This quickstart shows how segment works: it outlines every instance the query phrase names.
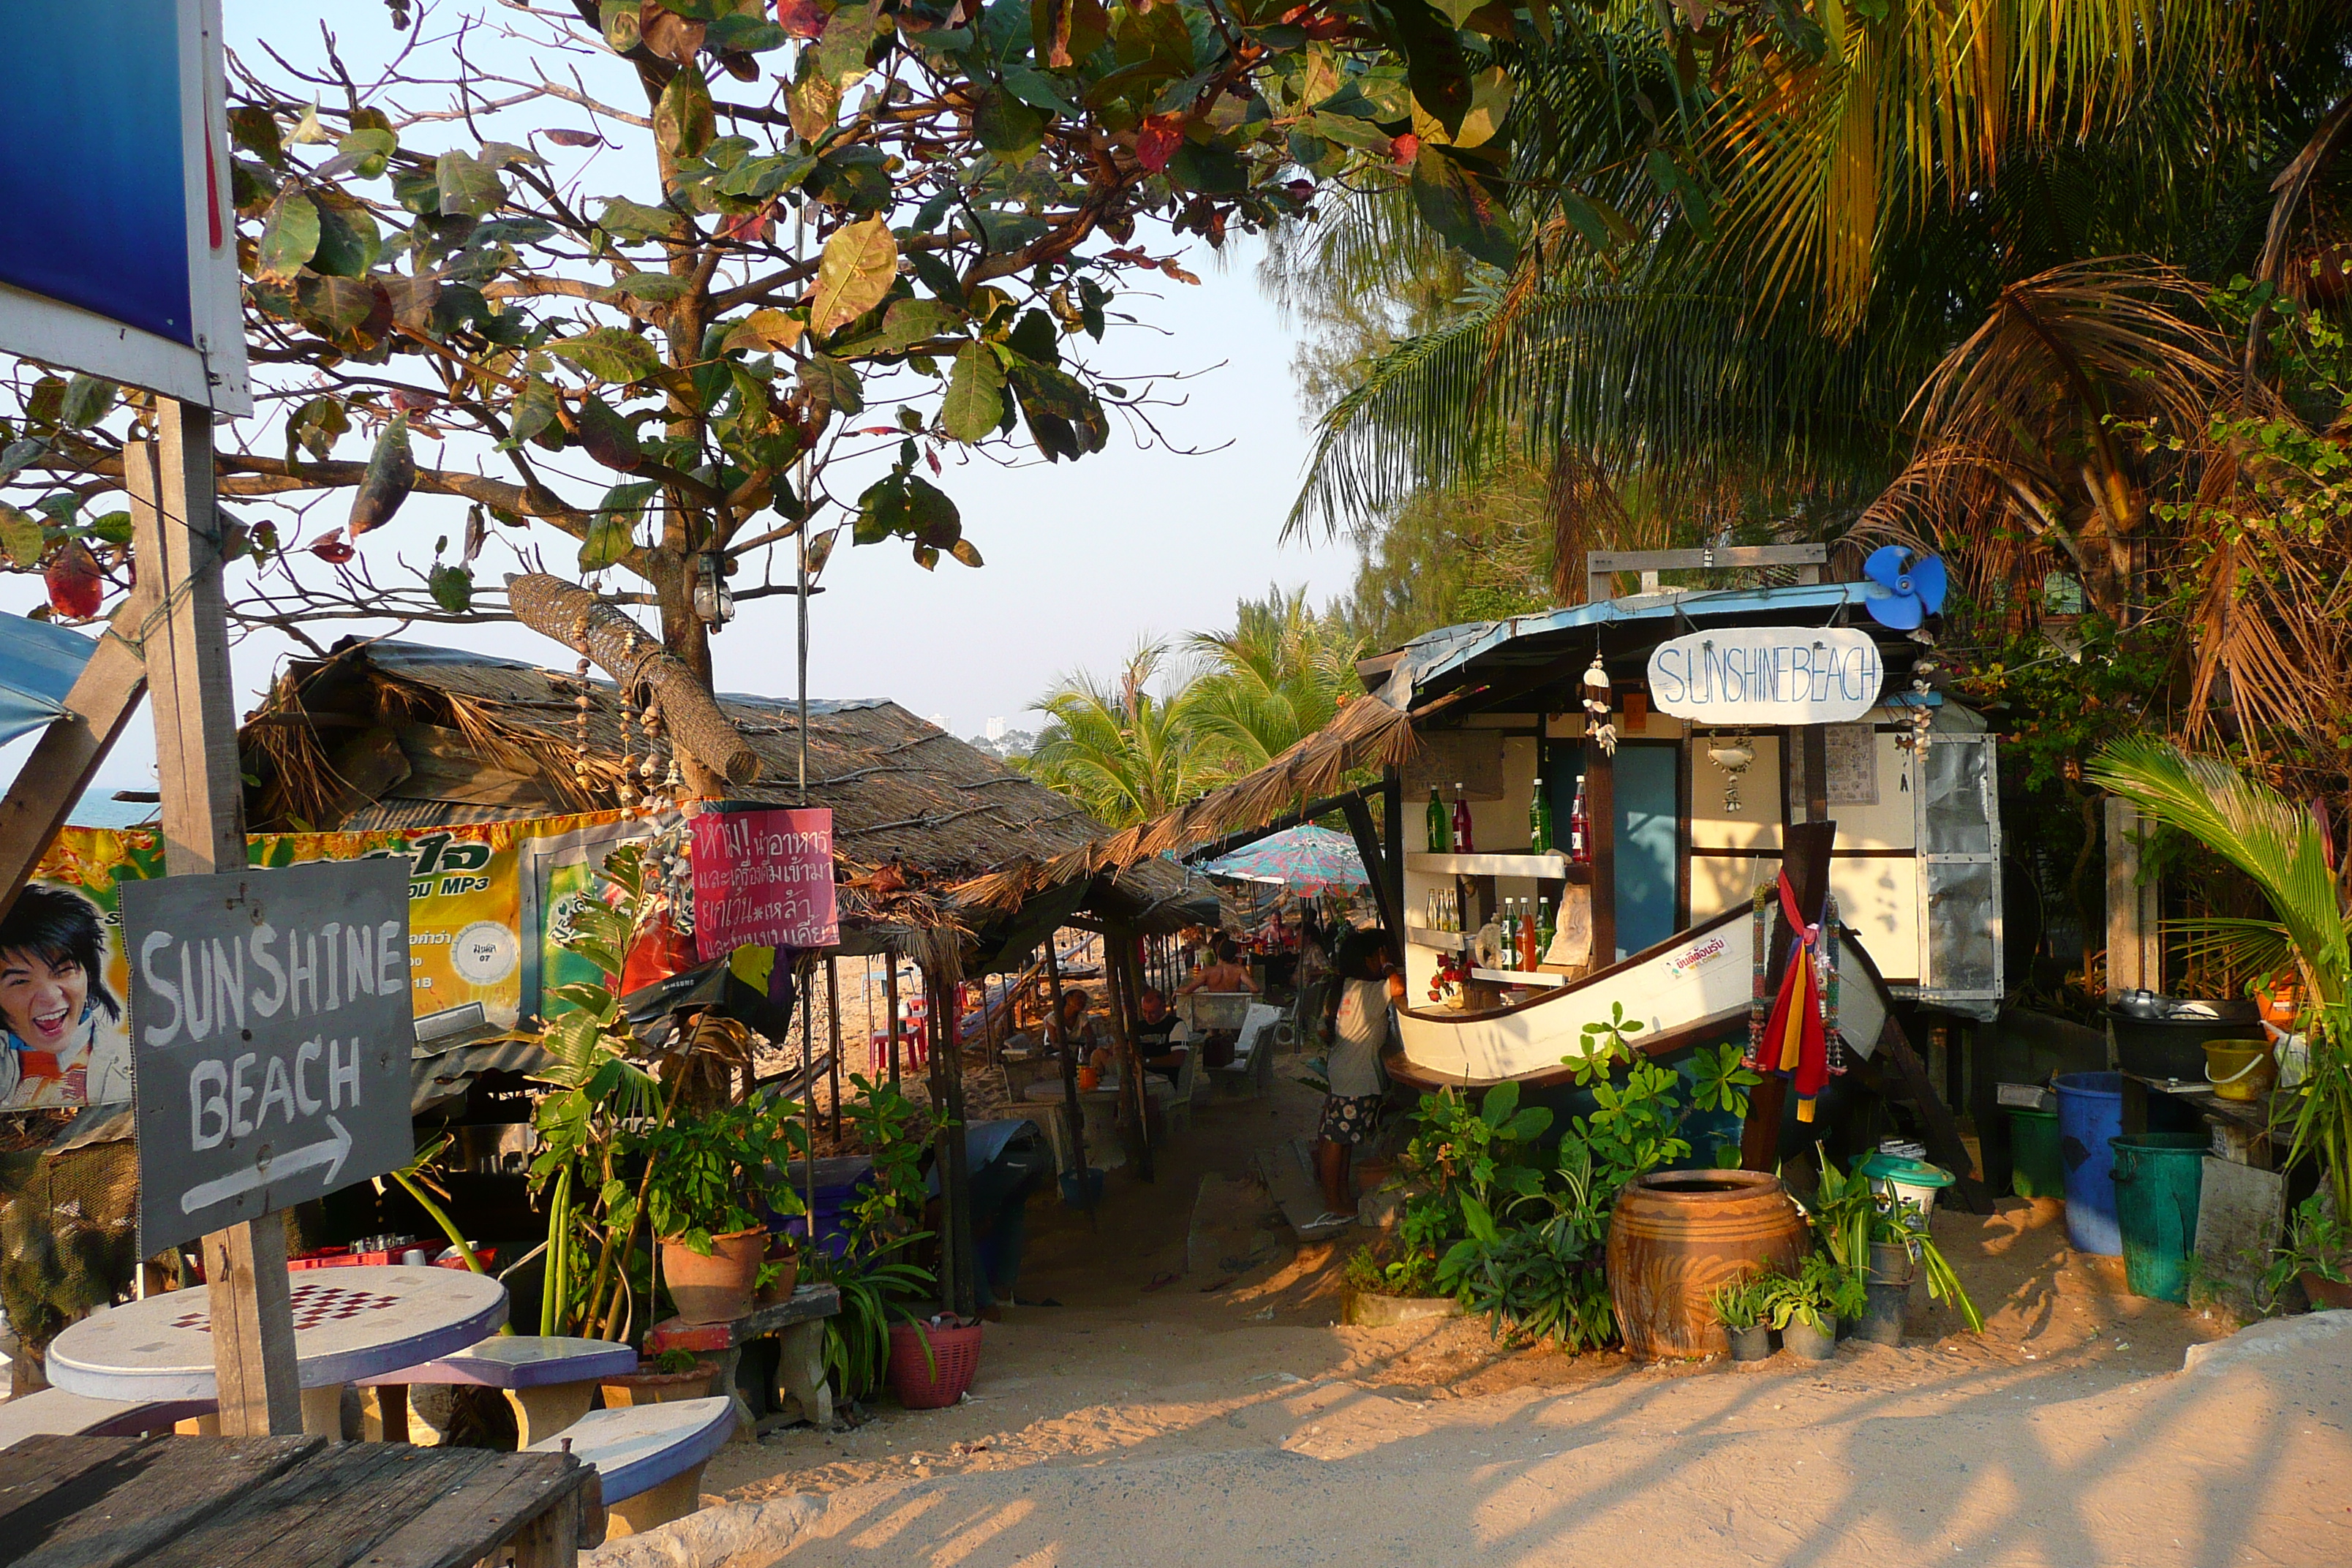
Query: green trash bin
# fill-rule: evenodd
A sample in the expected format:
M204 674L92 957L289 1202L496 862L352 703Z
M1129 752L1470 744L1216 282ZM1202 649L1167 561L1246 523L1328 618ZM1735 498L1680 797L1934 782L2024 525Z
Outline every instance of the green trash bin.
M2138 1133L2112 1138L2113 1176L2128 1290L2137 1295L2176 1302L2187 1300L2189 1262L2194 1255L2203 1163L2210 1144L2208 1135L2189 1133Z
M2010 1121L2012 1161L2011 1191L2021 1198L2049 1197L2063 1199L2064 1173L2056 1110L2011 1107L2006 1110Z

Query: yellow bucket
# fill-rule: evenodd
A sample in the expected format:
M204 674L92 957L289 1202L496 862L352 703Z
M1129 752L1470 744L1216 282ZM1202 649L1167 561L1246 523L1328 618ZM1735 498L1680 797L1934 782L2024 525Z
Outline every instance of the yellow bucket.
M2252 1100L2268 1092L2275 1082L2277 1068L2268 1040L2210 1040L2203 1043L2207 1058L2207 1078L2216 1097L2235 1100Z

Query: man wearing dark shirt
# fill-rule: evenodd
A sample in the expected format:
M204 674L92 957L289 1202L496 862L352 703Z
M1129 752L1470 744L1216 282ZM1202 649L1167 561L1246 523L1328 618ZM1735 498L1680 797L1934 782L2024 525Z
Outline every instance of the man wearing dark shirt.
M1139 1016L1133 1025L1134 1042L1146 1068L1174 1082L1178 1079L1184 1061L1189 1031L1185 1023L1169 1008L1165 995L1156 988L1142 989L1139 998Z

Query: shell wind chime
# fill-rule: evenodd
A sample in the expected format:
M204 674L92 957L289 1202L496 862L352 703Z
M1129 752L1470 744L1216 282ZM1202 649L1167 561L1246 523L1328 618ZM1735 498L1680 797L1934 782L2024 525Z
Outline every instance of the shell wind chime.
M1743 732L1727 736L1717 735L1708 745L1708 760L1725 774L1723 789L1723 809L1727 815L1740 815L1744 810L1744 804L1739 793L1740 785L1746 773L1755 760L1756 752L1748 736Z
M1612 685L1601 655L1597 652L1582 678L1583 694L1582 706L1587 715L1587 736L1597 742L1604 753L1613 757L1618 736L1610 718L1612 710Z

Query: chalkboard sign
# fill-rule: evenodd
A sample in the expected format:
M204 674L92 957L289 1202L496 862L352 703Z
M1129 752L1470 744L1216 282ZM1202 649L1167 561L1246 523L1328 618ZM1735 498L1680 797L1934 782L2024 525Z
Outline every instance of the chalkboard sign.
M407 861L382 858L213 876L179 876L123 883L140 1180L140 1250L143 1257L410 1163L415 1155L410 1119L410 1063L415 1039L409 985Z

